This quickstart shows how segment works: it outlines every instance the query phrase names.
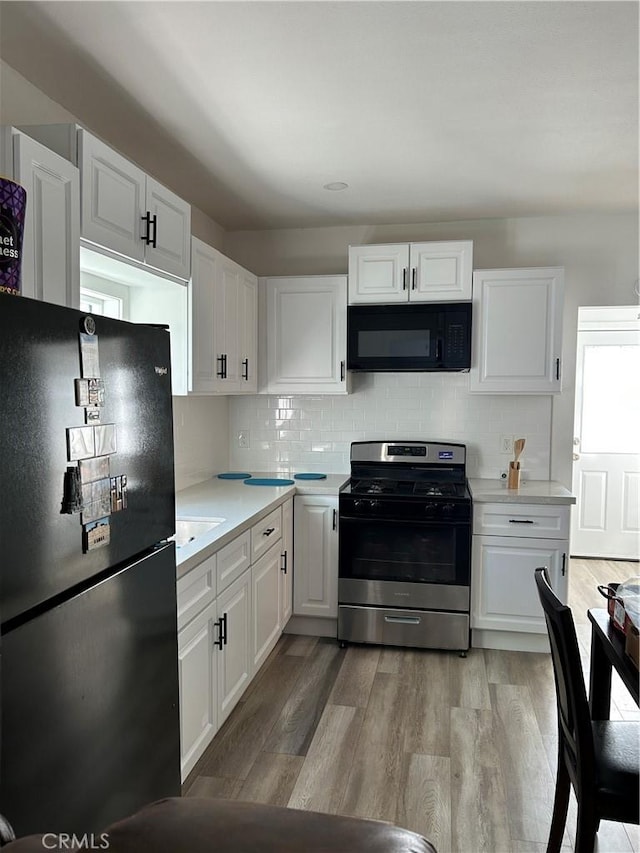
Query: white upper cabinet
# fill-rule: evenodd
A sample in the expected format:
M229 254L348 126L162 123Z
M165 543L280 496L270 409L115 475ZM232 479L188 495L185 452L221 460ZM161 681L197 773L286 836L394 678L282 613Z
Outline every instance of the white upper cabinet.
M82 130L78 130L78 159L82 174L82 234L83 238L134 260L144 262L145 241L142 236L144 232L142 219L146 202L146 175L142 170L94 137Z
M473 272L473 331L472 362L469 391L480 393L552 394L561 392L562 317L564 293L564 270L560 268L525 268L512 270L484 270Z
M257 277L200 240L192 238L192 276L190 285L191 372L190 391L201 394L254 394L257 390Z
M276 394L347 394L346 353L346 309L347 282L345 276L306 276L302 277L268 278L261 280L266 310L266 392Z
M473 258L473 241L446 241L421 243L374 245L349 247L349 304L439 301L462 301L471 299Z
M192 238L191 280L189 288L189 326L191 365L189 390L201 394L214 394L217 390L215 349L213 333L215 310L215 292L216 271L219 253L198 239Z
M409 244L390 244L390 245L349 246L348 289L348 304L406 302L408 299L408 292Z
M80 179L78 169L69 161L13 128L5 127L2 131L2 161L0 170L10 176L25 188L27 195L23 240L23 253L21 271L21 292L25 296L74 308L79 308L80 266L79 258L80 236Z
M142 242L144 242L145 262L151 266L163 270L183 279L189 279L190 271L191 209L189 204L151 177L147 176L146 183L145 212L143 216ZM145 217L150 216L148 227Z
M252 394L257 393L258 377L257 352L258 330L258 288L257 277L239 266L238 279L238 352L240 372L238 389L241 393Z
M191 238L191 212L188 204L124 157L87 131L75 125L41 125L29 128L39 141L79 166L81 179L81 235L84 240L136 262L144 264L183 280L188 280L190 275Z
M77 132L82 180L82 238L181 278L188 279L190 271L190 206L176 195L89 133L81 129Z

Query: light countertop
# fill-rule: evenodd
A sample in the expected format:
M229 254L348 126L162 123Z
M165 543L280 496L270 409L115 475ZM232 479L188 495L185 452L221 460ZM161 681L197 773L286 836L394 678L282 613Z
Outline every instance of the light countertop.
M345 474L329 474L325 480L296 480L295 485L277 486L246 486L243 480L223 480L214 475L209 479L189 487L176 493L176 517L194 519L221 518L225 520L208 531L198 536L191 542L177 549L176 554L178 578L256 523L265 513L275 508L296 494L337 495L341 487L350 478ZM293 479L293 474L278 472L251 472L254 477Z
M576 497L567 489L557 481L549 480L522 480L518 489L508 489L506 481L487 479L472 479L468 481L473 501L491 503L519 503L557 505L570 505L576 503Z

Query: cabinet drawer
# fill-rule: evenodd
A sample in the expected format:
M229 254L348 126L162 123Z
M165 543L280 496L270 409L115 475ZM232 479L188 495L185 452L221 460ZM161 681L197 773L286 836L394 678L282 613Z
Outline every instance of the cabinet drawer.
M558 538L565 539L569 538L570 506L510 503L488 504L475 504L473 530L474 534L536 538Z
M177 581L177 617L179 630L184 626L207 605L216 598L217 593L216 574L216 553L198 565Z
M281 507L279 507L270 513L253 526L251 530L251 562L253 563L262 554L268 550L281 536L282 520Z
M250 534L248 530L217 552L217 587L219 593L228 587L251 563L250 549Z

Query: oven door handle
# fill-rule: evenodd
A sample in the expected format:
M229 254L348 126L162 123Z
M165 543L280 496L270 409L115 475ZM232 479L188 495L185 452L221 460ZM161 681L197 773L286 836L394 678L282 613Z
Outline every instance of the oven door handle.
M389 623L400 624L406 624L419 625L421 621L421 617L397 616L392 616L384 615L384 621Z
M470 526L470 519L459 518L455 519L441 518L443 519L405 519L394 516L383 517L375 515L359 516L355 516L344 514L339 514L339 520L341 525L355 523L362 524L375 522L377 524L386 524L391 523L395 525L415 525L423 527L445 527Z

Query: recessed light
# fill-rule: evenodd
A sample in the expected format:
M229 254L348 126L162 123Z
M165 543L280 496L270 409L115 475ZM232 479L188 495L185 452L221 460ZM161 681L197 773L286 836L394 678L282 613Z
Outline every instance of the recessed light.
M345 189L349 186L346 182L336 181L338 182L333 182L323 185L323 188L330 191L340 191Z

